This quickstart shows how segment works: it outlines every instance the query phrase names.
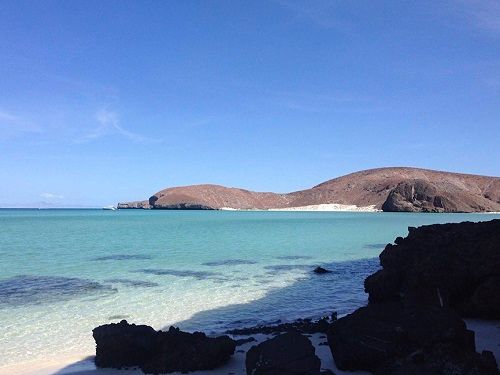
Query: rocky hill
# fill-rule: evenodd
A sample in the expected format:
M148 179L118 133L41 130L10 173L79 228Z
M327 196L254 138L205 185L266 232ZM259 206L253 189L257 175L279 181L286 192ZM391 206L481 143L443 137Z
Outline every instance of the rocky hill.
M454 173L404 167L395 167L366 170L350 174L327 181L309 189L283 194L268 192L255 192L237 188L230 188L218 185L197 185L167 188L156 193L147 200L118 204L118 208L187 209L286 209L298 207L330 204L347 205L377 209L390 212L500 212L500 178L494 177Z

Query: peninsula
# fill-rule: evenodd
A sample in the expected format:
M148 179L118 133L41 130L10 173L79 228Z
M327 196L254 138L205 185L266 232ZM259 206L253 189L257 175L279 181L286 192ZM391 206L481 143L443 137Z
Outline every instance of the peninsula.
M256 192L243 189L210 184L196 185L166 188L154 194L147 200L122 203L118 203L118 209L173 209L228 210L304 210L359 211L414 212L500 212L500 177L495 177L454 173L406 167L391 167L366 170L353 173L324 182L309 189L288 193Z

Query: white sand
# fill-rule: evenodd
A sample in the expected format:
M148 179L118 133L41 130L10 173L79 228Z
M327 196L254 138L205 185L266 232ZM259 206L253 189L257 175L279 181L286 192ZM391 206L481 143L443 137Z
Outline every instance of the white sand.
M273 208L265 210L261 210L253 209L251 210L239 209L228 207L223 207L219 210L228 211L312 211L335 212L381 212L381 210L376 209L374 205L359 207L355 205L335 204L320 204L316 205L311 205L294 207L280 208Z
M93 356L85 357L78 357L66 358L56 362L48 362L43 364L37 363L27 363L4 367L0 367L0 375L64 375L68 374L77 375L138 375L143 373L139 370L129 370L97 369L93 362ZM500 363L500 321L490 321L474 320L468 319L466 322L468 328L475 331L476 345L476 351L488 350L492 351L497 359L497 363ZM228 374L241 375L245 374L245 354L252 346L274 336L270 335L256 334L251 336L255 338L258 342L250 342L236 348L236 351L232 358L223 366L216 370L208 371L201 371L193 372L193 374L200 375ZM355 375L364 375L370 373L361 371L353 372L342 371L337 368L334 362L328 345L319 345L327 341L324 334L314 334L309 337L316 350L316 355L321 359L321 369L331 369L335 374L342 375L354 374ZM235 339L244 338L249 336L234 336Z
M333 204L320 204L316 205L311 205L295 207L274 209L270 209L267 211L336 211L359 212L378 212L381 210L377 210L374 205L369 206L359 207L355 205Z

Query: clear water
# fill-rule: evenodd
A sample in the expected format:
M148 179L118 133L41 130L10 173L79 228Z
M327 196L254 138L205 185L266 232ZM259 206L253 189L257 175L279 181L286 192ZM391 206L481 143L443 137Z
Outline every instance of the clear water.
M0 210L0 363L6 365L31 361L47 361L52 358L95 353L91 330L98 325L121 320L151 325L159 329L174 323L187 330L202 330L216 333L229 328L308 316L318 316L334 311L346 313L367 302L363 289L363 279L378 268L377 256L386 244L407 233L407 227L435 223L490 220L500 215L291 212L165 211L42 210ZM317 276L311 272L317 264L332 269L334 273Z

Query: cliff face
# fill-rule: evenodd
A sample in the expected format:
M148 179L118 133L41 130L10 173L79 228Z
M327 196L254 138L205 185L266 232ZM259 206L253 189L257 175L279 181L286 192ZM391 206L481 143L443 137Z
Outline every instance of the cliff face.
M213 185L197 185L168 188L158 192L145 201L126 203L119 203L118 208L190 209L219 209L223 208L244 209L264 209L296 207L323 204L334 204L355 205L359 207L372 206L385 211L396 212L404 211L413 212L477 212L500 211L500 178L444 172L412 168L380 168L353 173L327 181L310 189L284 194L279 194L268 192L254 192L242 189Z

